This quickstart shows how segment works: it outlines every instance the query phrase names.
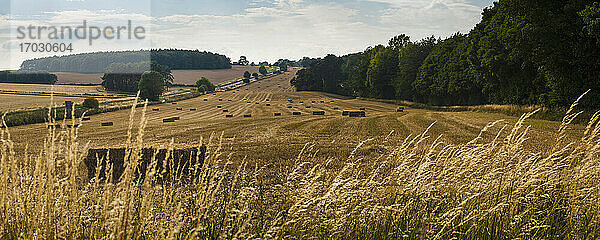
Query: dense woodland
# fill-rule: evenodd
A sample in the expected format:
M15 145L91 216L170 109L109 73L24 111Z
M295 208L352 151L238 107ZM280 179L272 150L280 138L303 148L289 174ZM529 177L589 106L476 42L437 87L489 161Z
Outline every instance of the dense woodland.
M39 70L53 72L67 72L90 73L104 73L107 67L114 63L125 63L154 62L168 67L174 70L197 69L231 69L230 59L225 56L209 52L194 50L160 49L155 50L130 51L112 52L106 52L88 53L64 56L57 56L27 60L22 63L21 70Z
M37 84L54 84L57 80L57 76L44 71L0 71L0 83L14 83Z
M482 21L467 34L458 33L446 39L431 37L414 42L404 35L393 37L387 46L380 45L368 48L362 52L339 57L332 55L317 59L304 59L294 63L306 68L298 72L292 83L298 90L320 91L362 97L406 100L435 105L470 105L491 103L498 104L541 105L555 107L566 107L588 89L593 89L583 101L584 106L592 108L600 107L600 24L600 3L588 0L501 0L482 12Z
M103 79L102 86L107 90L111 91L135 93L139 90L139 82L145 72L152 71L158 72L162 77L163 87L168 87L172 85L174 77L170 68L155 62L142 62L138 63L114 63L107 67L106 71L102 78Z

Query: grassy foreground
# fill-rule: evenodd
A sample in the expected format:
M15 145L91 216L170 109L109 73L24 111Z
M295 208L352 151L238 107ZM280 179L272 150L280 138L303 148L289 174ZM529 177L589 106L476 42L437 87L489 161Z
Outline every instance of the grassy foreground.
M2 127L0 157L0 239L222 239L274 238L359 239L514 239L594 239L600 236L600 112L593 115L583 136L577 141L564 141L565 131L578 114L569 111L558 131L557 138L549 154L532 153L522 149L529 129L522 123L531 114L526 114L510 129L503 129L489 142L480 136L463 145L447 145L426 133L406 139L375 159L361 156L361 149L370 141L385 141L385 137L366 140L346 159L316 157L317 146L308 146L285 166L257 165L250 158L238 163L220 153L218 138L206 140L209 156L199 169L199 176L186 185L173 181L165 185L154 185L151 178L158 173L148 172L143 183L131 181L139 161L139 151L146 144L143 140L146 121L144 106L140 120L134 119L136 108L132 108L126 144L129 150L125 173L118 184L103 184L96 179L88 180L83 165L86 147L78 142L78 128L61 130L49 129L43 151L34 153L15 152L8 129ZM482 135L496 123L491 123L481 131Z

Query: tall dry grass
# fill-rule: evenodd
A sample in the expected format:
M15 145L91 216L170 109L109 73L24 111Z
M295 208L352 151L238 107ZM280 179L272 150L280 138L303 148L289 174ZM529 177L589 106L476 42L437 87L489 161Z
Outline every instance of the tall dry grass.
M499 122L489 124L475 140L461 145L449 145L424 133L397 144L387 153L375 159L362 158L360 149L378 139L367 140L358 146L348 159L319 159L314 153L319 146L306 146L288 167L255 166L250 159L234 163L229 156L221 154L218 137L207 139L208 155L204 164L194 169L201 174L186 185L175 180L163 185L153 184L152 179L158 174L150 169L142 182L133 181L134 172L140 161L139 152L145 144L143 137L146 119L143 115L139 121L131 117L127 143L126 169L118 184L102 183L97 179L88 180L82 166L86 148L78 142L78 128L61 130L49 129L43 152L15 152L8 129L2 128L0 159L0 239L278 239L288 238L347 239L595 239L600 237L600 112L594 115L582 137L577 141L566 142L565 130L578 113L569 110L550 153L545 155L525 151L522 144L527 141L526 113L514 126L491 132ZM131 108L131 116L138 110ZM492 140L484 141L491 134Z

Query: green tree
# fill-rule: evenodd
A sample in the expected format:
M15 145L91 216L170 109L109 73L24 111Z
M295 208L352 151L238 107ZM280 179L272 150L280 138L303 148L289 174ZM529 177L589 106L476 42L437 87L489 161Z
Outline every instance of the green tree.
M202 92L211 92L215 90L216 88L216 86L210 82L207 78L203 77L196 81L196 85L197 91Z
M261 65L259 69L260 74L265 75L267 75L268 72L267 71L265 67L266 66Z
M167 88L173 85L174 77L170 68L167 66L159 64L153 61L152 63L151 61L151 70L154 71L159 72L162 76L163 74L164 83Z
M244 80L245 79L249 79L251 76L250 72L249 71L245 71L243 75Z
M394 99L395 91L392 82L397 73L398 67L398 57L395 50L383 47L378 49L373 58L371 58L367 72L367 83L370 90L370 96L375 98Z
M99 108L99 101L97 99L93 98L86 98L82 104L82 107L89 109L95 109Z
M259 77L259 74L255 72L255 73L252 74L252 77L256 79L260 78Z
M286 62L282 62L277 66L279 66L281 71L284 72L288 71L288 63Z
M408 45L411 41L410 42L410 37L404 34L403 34L396 36L389 40L389 45L393 50L397 51L403 48Z
M414 92L413 85L417 77L420 68L424 61L431 52L437 43L437 41L433 36L414 43L409 43L398 51L398 70L396 78L394 81L394 86L396 90L396 99L414 101Z
M596 38L596 39L600 41L600 2L594 2L594 3L588 6L583 10L578 13L582 19L585 25L584 24L584 29L588 34L589 35Z
M366 82L367 76L367 72L370 62L370 57L368 53L369 49L362 53L352 54L347 57L345 69L347 77L344 85L348 88L348 92L351 92L353 96L364 97L368 97L369 95L368 83Z
M470 63L470 56L468 36L460 34L456 34L450 38L443 41L437 45L426 59L420 69L420 72L414 84L418 99L423 102L436 105L469 105L482 103L481 88L476 84L477 74L476 68Z
M140 95L141 99L147 99L151 101L158 101L165 89L163 76L159 72L153 71L148 71L143 73L139 82L139 87Z
M238 64L243 65L248 65L249 63L249 61L248 61L246 56L241 56L238 62Z

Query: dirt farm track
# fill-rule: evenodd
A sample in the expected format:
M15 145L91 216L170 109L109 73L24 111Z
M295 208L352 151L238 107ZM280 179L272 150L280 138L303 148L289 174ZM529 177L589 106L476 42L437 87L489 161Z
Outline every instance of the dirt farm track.
M438 112L408 108L404 113L396 113L397 105L368 101L358 100L330 94L311 92L294 92L289 82L297 70L293 70L282 75L251 84L234 91L221 92L175 103L150 106L146 112L148 122L143 141L148 145L168 145L172 139L176 147L208 143L212 135L211 146L220 145L225 156L237 159L246 157L265 164L271 164L281 160L294 159L306 146L317 156L348 156L359 143L371 139L359 150L363 153L376 155L402 143L408 136L420 134L433 123L429 133L434 138L441 136L441 141L448 143L465 143L475 138L489 122L505 119L482 136L487 140L493 139L502 126L508 125L508 129L516 122L516 118L498 114L467 112ZM82 150L87 143L91 147L112 147L121 145L126 141L130 110L125 110L92 116L90 121L85 121L77 131ZM49 130L46 123L9 128L16 150L28 148L30 152L39 151ZM547 151L539 146L550 146L560 123L538 120L527 120L526 124L531 125L528 142L524 146L536 151ZM342 110L357 110L365 107L366 117L362 118L342 117ZM163 123L164 118L179 117L179 121ZM575 137L582 131L578 125L571 131ZM314 116L312 111L326 111L324 116ZM139 107L135 117L137 126L141 115ZM102 127L101 122L113 122L114 126ZM299 117L292 112L300 112ZM225 115L234 115L230 119ZM281 112L281 116L273 115Z

